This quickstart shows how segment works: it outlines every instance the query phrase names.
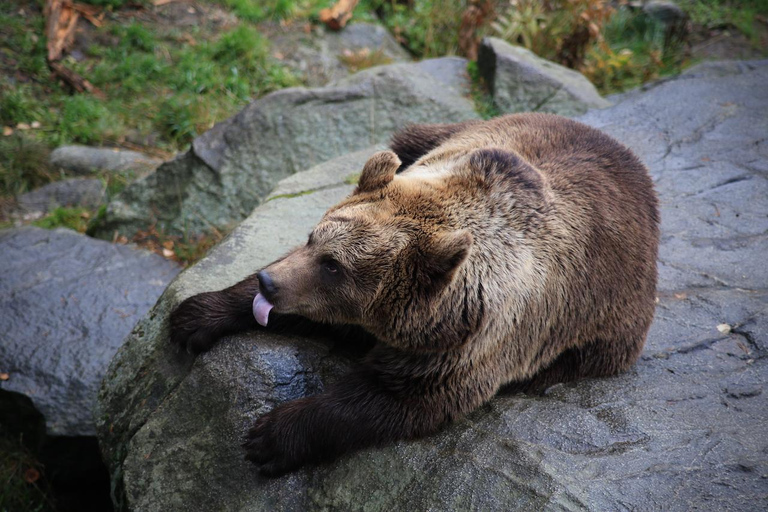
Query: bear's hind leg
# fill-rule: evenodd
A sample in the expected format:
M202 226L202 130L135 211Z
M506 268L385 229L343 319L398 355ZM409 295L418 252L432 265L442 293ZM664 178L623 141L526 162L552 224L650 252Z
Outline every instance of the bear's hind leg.
M600 339L586 344L581 347L569 349L556 358L553 362L526 381L514 382L504 387L504 393L523 392L533 394L541 393L553 384L568 382L584 378L608 377L626 370L634 363L642 350L644 342L644 337L636 338L609 342Z

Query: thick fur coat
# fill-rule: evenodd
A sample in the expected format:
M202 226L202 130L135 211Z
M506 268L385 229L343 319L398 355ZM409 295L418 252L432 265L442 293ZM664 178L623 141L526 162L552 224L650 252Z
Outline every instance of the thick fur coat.
M596 129L558 116L520 113L484 122L412 126L394 136L390 151L376 153L365 166L354 194L327 212L304 245L230 289L198 295L183 302L172 316L172 340L195 351L207 349L221 335L255 326L252 304L257 295L256 316L264 319L292 313L320 323L357 325L378 341L355 371L322 394L281 405L258 420L244 443L249 457L268 475L282 474L306 463L329 460L349 450L427 435L489 400L503 385L530 392L574 378L611 376L630 367L640 354L654 314L659 223L657 200L646 167L626 148Z

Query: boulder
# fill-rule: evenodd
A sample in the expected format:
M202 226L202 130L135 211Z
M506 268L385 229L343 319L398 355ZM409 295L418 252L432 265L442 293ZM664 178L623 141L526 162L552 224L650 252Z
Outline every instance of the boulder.
M688 19L688 14L679 6L675 2L668 0L649 0L642 5L642 12L648 16L658 21L666 26L673 26L685 23Z
M274 480L263 479L244 458L239 444L254 419L283 401L318 392L353 363L354 357L332 340L299 338L274 334L267 329L231 336L197 358L178 352L168 344L168 314L179 302L195 293L227 287L306 239L306 234L327 208L352 191L348 171L364 159L365 153L341 157L308 171L318 182L296 175L279 184L278 191L203 260L180 275L130 335L111 364L100 393L97 420L100 444L113 476L117 510L208 510L401 510L611 510L617 507L640 510L752 510L768 494L768 436L768 395L764 392L768 367L768 270L762 261L768 249L768 141L768 90L761 86L768 80L768 63L750 63L734 74L680 77L610 109L591 112L580 120L602 129L630 145L649 166L660 195L663 216L658 311L643 354L634 369L616 377L552 386L544 396L500 394L485 406L430 437L355 453L328 465L304 469Z
M294 26L283 26L275 22L260 23L260 30L270 40L273 56L299 76L307 86L316 87L344 78L359 68L401 62L407 62L412 60L408 53L383 26L370 23L359 22L350 24L340 31L331 31L319 26L306 32Z
M92 415L99 385L110 361L136 322L146 314L171 280L181 270L177 265L149 252L93 239L69 230L61 229L51 231L38 228L25 228L0 231L0 320L0 373L8 374L8 380L0 380L0 395L19 393L30 398L33 405L44 417L48 434L58 436L94 436L95 430ZM15 410L3 414L16 414Z
M66 170L78 174L89 174L101 170L116 173L127 173L133 176L143 175L155 169L161 164L162 160L134 151L111 148L100 148L76 145L58 147L51 152L49 162L52 167Z
M478 55L478 65L481 75L489 86L496 106L502 113L527 112L544 112L570 116L580 115L593 108L605 108L611 104L602 98L592 84L583 75L578 72L539 57L527 49L509 44L499 38L487 37L481 43Z
M105 185L100 179L90 178L73 178L51 183L17 197L17 205L19 212L25 215L41 216L58 207L72 207L95 208L105 199Z
M246 217L266 196L280 179L340 155L386 141L394 130L411 123L451 122L477 118L472 104L456 87L463 78L451 76L450 67L428 62L415 64L394 64L365 70L324 88L311 89L291 88L275 92L252 103L237 115L221 123L195 139L189 152L162 166L154 173L130 185L108 206L103 222L94 235L111 240L115 232L129 236L157 221L159 229L184 234L199 233L214 228L225 229Z

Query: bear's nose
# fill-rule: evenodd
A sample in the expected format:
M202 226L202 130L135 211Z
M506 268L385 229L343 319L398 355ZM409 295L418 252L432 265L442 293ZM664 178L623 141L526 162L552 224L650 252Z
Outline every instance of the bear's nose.
M269 297L275 294L277 290L277 288L269 274L264 271L257 272L257 276L262 294Z

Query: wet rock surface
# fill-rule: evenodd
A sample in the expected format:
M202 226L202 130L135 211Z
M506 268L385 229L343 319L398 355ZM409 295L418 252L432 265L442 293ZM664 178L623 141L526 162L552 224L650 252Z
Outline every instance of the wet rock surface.
M643 355L633 370L616 377L554 386L542 397L500 394L484 407L429 438L361 452L324 467L304 469L279 479L263 480L244 459L239 444L250 422L279 402L319 391L353 361L331 340L310 340L272 334L267 330L226 338L210 352L194 359L169 347L167 315L184 297L229 286L304 240L308 231L327 208L350 192L349 171L364 155L341 156L334 185L331 167L307 171L326 178L321 189L295 176L280 184L287 192L264 203L206 258L180 275L149 314L140 321L111 364L99 398L98 433L122 510L212 508L243 510L349 509L488 510L613 510L619 508L639 510L751 510L768 498L768 398L764 390L768 373L768 271L763 259L768 250L768 90L761 86L768 80L768 63L725 64L719 73L691 73L639 94L612 108L590 113L581 120L608 132L634 149L650 168L660 196L663 217L658 310Z
M245 218L269 193L280 179L335 157L387 141L393 131L410 123L453 122L477 118L472 104L455 85L465 81L466 71L425 61L417 64L395 64L368 69L323 88L310 89L294 88L277 91L254 102L238 114L195 139L189 152L162 166L154 173L134 183L109 204L102 226L94 234L111 240L115 231L129 236L157 221L160 228L175 232L189 234L204 231L212 227L225 228Z
M526 112L543 112L571 116L583 114L591 108L605 108L611 104L602 98L592 84L583 75L578 72L539 57L527 49L512 45L500 39L489 37L483 40L479 48L478 59L478 67L482 76L490 87L494 102L502 113Z
M8 374L8 379L0 382L0 394L11 392L25 394L44 417L48 434L56 436L94 436L95 430L92 415L100 382L111 359L135 323L147 313L170 281L180 270L178 266L156 255L126 246L115 245L62 229L53 231L28 227L0 231L0 359L0 372Z

